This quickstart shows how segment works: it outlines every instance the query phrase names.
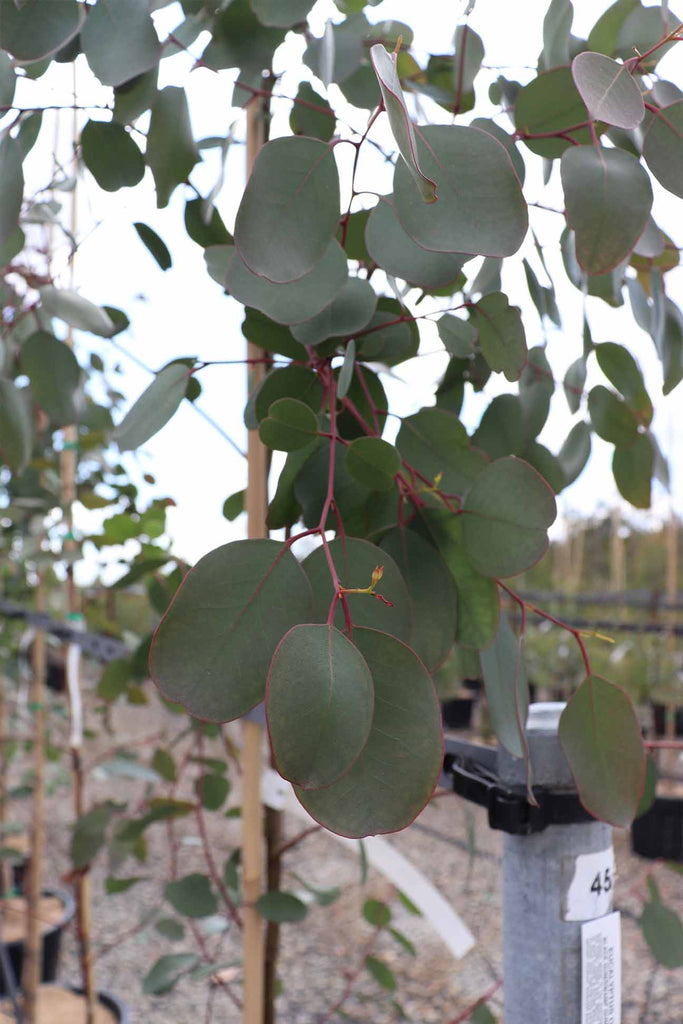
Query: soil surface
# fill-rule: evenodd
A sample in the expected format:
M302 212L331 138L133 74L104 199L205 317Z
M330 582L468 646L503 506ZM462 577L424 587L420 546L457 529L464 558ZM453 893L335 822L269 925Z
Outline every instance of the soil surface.
M387 839L437 886L475 936L476 946L461 960L454 959L427 921L410 913L397 897L395 888L377 871L370 869L362 885L359 846L342 844L318 829L285 854L281 887L311 903L305 920L282 926L276 1024L318 1024L348 1020L366 1024L392 1024L401 1019L396 1004L414 1024L454 1024L472 1003L493 989L502 977L501 920L501 834L488 829L486 812L449 793L432 802L409 829ZM165 885L175 874L208 873L202 849L201 824L205 827L218 875L240 840L240 819L224 815L241 800L238 771L230 766L232 792L221 811L183 817L174 823L172 844L166 822L148 828L146 863L129 860L115 869L118 877L143 876L128 892L107 896L103 881L113 872L102 854L92 872L94 940L98 989L116 994L129 1005L132 1024L241 1024L241 947L239 930L225 915L185 922L185 934L175 942L163 937L153 926L154 919L177 917L162 893ZM683 969L669 970L655 964L638 923L647 896L647 874L652 868L664 902L683 915L683 878L664 865L655 865L631 854L628 833L615 832L617 873L615 908L622 912L623 964L623 1024L679 1024L683 1019ZM184 719L170 715L152 696L148 706L116 706L111 716L114 734L89 741L86 761L110 760L116 742L148 766L154 749L184 729ZM49 766L44 886L64 887L68 872L72 799L65 759ZM143 813L149 782L107 775L99 768L89 773L86 791L88 806L111 798ZM143 995L142 980L161 955L197 954L199 973L186 973L170 992L160 996ZM374 929L361 916L365 899L387 900L392 910L392 925L416 948L414 957L389 933L373 939ZM59 981L66 984L80 985L75 928L72 922L64 934ZM398 982L395 993L381 988L363 967L368 950L390 968ZM175 796L192 801L200 766L191 763ZM318 890L339 888L340 897L328 906L317 906L307 885ZM284 815L285 840L297 836L305 826L298 818ZM30 801L12 803L12 818L27 823L30 817ZM488 1003L496 1021L502 1021L503 989L499 987ZM205 743L204 756L226 758L225 748L218 740ZM177 761L197 751L181 740L173 751ZM327 1014L349 989L342 1006L345 1016ZM153 795L169 795L172 784L155 785ZM239 726L226 729L228 740L239 743ZM219 970L226 985L212 984L209 976ZM101 730L101 724L91 712L89 718ZM27 766L16 765L18 779Z
M0 902L0 934L5 942L10 943L24 940L26 936L26 900L22 897L13 897ZM50 930L63 921L64 917L64 904L55 896L46 896L40 901L38 914L41 935Z
M45 986L40 988L38 998L37 1024L86 1024L86 1008L84 998L70 991L52 986ZM118 1024L118 1016L100 1003L95 1009L94 1020L93 1024ZM14 1024L15 1018L12 1012L8 1013L4 1004L0 1008L0 1024Z

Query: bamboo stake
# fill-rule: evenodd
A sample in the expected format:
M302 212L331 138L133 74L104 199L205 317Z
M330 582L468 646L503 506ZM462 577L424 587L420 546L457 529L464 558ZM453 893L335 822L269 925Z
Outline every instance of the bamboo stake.
M624 540L620 533L622 522L620 508L614 508L612 515L611 523L610 566L610 589L617 592L624 592L626 584L626 573L624 551Z
M263 840L263 810L261 802L262 746L263 727L245 719L242 729L243 798L242 803L242 866L244 897L243 924L244 994L243 1024L262 1024L264 1009L264 924L255 904L263 892L264 859ZM246 501L248 539L261 539L267 536L266 516L267 510L267 450L261 442L257 431L248 431L248 477ZM267 106L261 98L254 98L247 107L247 177L251 172L254 161L266 138ZM248 362L249 392L259 383L265 373L265 363ZM251 342L247 342L247 360L263 359L263 351Z
M44 770L45 752L44 748L45 720L44 696L47 661L47 653L45 635L41 630L36 630L33 646L32 673L30 699L34 714L33 789L31 834L31 854L29 862L27 893L27 934L23 964L22 985L25 995L25 1010L26 1024L37 1024L38 989L42 970L42 947L39 910L42 891L42 856L44 837ZM36 592L36 611L45 612L45 584L41 572Z
M78 551L73 531L73 505L77 496L76 486L78 453L78 431L76 425L68 425L63 432L63 449L60 457L61 501L67 530L63 550L67 556L66 603L68 617L75 626L82 625L79 597L74 578L74 557ZM85 782L82 759L83 715L80 675L80 646L70 643L66 656L66 676L71 725L69 742L73 779L73 804L76 820L85 812ZM75 876L77 930L82 980L86 1006L86 1024L93 1024L97 1000L91 939L92 932L90 878L89 871L86 867ZM76 66L73 67L73 117L72 134L74 178L77 174L76 148L78 137L78 124ZM72 194L70 231L75 244L78 222L77 190L75 186ZM75 251L69 261L70 286L73 290L75 280ZM73 350L73 334L69 327L65 343Z

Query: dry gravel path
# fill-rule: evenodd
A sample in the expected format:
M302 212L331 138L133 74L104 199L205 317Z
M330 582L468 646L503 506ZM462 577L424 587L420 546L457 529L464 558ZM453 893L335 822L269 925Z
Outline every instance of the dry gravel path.
M501 836L488 829L485 812L449 795L432 803L413 826L390 841L417 865L448 899L475 935L476 947L462 960L456 961L424 920L409 913L397 900L393 888L373 869L361 888L358 857L321 831L309 836L285 858L284 888L297 891L302 887L293 873L318 888L340 887L343 895L329 907L312 906L304 922L282 927L281 990L277 1004L278 1024L318 1024L340 996L360 962L373 930L361 917L362 902L369 897L391 901L394 923L418 949L415 959L385 934L372 951L389 963L399 982L396 997L408 1019L419 1024L448 1024L498 980L501 970ZM97 964L98 985L127 999L134 1024L240 1024L240 1015L223 991L215 990L208 1004L208 982L184 978L164 997L143 996L140 979L161 954L196 949L190 936L172 945L151 927L116 945ZM655 965L636 923L642 904L638 896L646 863L629 852L628 837L618 832L615 839L618 875L616 905L623 913L623 1024L679 1024L683 1019L683 970L670 971ZM125 895L105 896L106 864L98 862L93 874L95 946L108 944L132 930L159 905L161 886L168 875L169 845L164 825L148 829L148 859L145 866L127 864L120 874L144 874L147 878ZM72 817L69 789L58 787L48 798L46 873L48 881L57 885L68 869L69 827ZM363 972L343 1008L351 1021L386 1024L400 1019L388 996ZM114 709L116 738L133 741L164 727L176 732L180 722L154 703L146 707ZM205 870L196 819L188 817L178 824L180 874ZM89 778L88 799L93 802L109 798L134 802L144 799L145 785L137 781ZM239 841L239 822L210 813L205 817L217 864L221 865ZM234 928L206 940L212 948L220 942L220 964L230 970L240 959L239 937ZM656 873L664 898L683 915L683 878L661 866ZM78 982L75 936L71 927L64 938L61 979ZM295 836L302 828L299 820L285 816L286 835ZM489 1003L499 1021L502 1017L502 990ZM52 782L59 780L60 769L51 768ZM109 738L95 746L110 747ZM18 808L26 818L28 805ZM240 800L236 790L230 802Z

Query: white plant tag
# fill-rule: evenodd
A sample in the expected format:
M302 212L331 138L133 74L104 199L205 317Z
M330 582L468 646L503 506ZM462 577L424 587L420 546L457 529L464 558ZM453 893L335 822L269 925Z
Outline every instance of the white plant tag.
M562 909L563 921L585 921L604 916L612 911L613 903L615 872L614 850L611 846L605 850L568 859L568 872L573 868Z
M581 1024L621 1024L621 943L620 912L615 912L584 924L581 928L582 963Z

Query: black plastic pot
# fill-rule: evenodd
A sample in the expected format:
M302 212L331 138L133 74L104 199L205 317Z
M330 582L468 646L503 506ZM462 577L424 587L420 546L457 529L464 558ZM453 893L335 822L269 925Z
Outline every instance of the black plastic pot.
M443 723L446 728L455 729L464 729L470 727L473 707L475 701L475 697L456 697L441 703Z
M633 852L649 859L662 859L683 862L683 798L662 796L656 798L651 808L644 814L633 822L631 833L631 845Z
M127 1006L114 995L103 991L98 991L98 1000L102 1005L116 1014L117 1018L118 1024L131 1024L130 1015ZM68 986L72 991L78 994L82 994L84 989L74 986Z
M652 706L654 730L657 737L664 737L666 724L666 705L653 703ZM675 712L675 735L679 737L683 736L683 709L677 708Z
M58 897L63 905L63 914L60 921L42 935L42 959L41 982L53 982L57 974L62 932L72 919L75 912L75 903L72 896L68 892L60 890L45 890L45 895ZM24 952L24 941L15 941L6 944L11 966L18 984L21 980ZM4 979L0 972L0 994L6 994Z

